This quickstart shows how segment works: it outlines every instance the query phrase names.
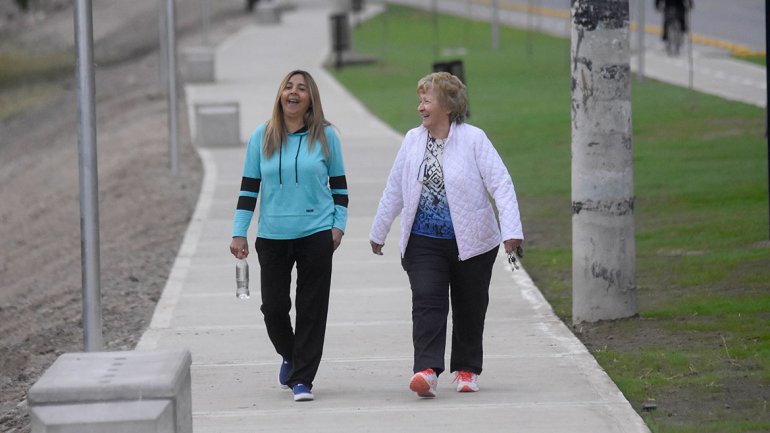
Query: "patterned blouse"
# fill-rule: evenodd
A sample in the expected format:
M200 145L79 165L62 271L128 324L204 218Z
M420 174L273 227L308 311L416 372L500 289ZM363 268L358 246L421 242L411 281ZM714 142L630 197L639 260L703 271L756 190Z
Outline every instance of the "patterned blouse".
M455 237L445 188L443 172L441 164L441 156L446 140L433 138L429 133L424 156L421 166L421 173L423 185L419 204L411 231L411 233L435 238L450 239Z

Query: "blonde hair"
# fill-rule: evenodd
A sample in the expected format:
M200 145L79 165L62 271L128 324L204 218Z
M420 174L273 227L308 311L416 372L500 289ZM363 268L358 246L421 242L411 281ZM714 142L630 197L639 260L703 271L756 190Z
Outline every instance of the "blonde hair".
M432 89L436 92L439 104L450 111L450 122L463 123L467 117L467 111L468 103L466 87L459 78L447 72L435 72L425 76L419 80L416 89L418 94L427 90Z
M265 154L268 159L285 143L288 137L284 120L284 114L281 102L281 95L291 77L298 74L304 76L309 95L309 107L304 116L305 125L308 129L309 147L311 151L316 141L320 142L325 156L329 158L329 148L324 128L332 124L325 119L322 107L318 86L310 74L302 70L293 70L286 75L281 82L277 93L271 118L267 124L264 137L263 148Z

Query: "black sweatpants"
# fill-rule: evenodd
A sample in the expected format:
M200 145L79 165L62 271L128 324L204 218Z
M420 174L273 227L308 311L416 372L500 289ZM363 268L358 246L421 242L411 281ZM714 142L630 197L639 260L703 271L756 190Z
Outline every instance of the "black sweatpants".
M450 372L461 370L482 373L484 323L489 300L489 287L492 269L499 247L464 261L459 260L455 239L439 239L411 234L402 262L403 267L408 275L412 292L412 310L414 357L413 369L415 373L431 367L439 375L445 370L444 359L448 312L451 299L453 325L452 334L452 348L450 360Z
M293 371L288 380L289 387L301 382L311 388L322 357L328 309L332 268L333 244L331 229L302 238L289 240L278 240L257 238L255 247L258 255L260 266L262 304L261 308L269 337L277 352L283 357L293 361ZM297 277L295 301L295 329L292 328L290 312L292 306L290 294L292 269L296 263L297 269Z

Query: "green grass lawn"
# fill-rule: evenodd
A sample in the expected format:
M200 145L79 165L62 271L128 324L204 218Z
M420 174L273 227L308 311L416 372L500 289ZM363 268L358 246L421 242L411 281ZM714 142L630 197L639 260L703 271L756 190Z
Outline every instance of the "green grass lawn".
M577 326L574 330L655 432L770 432L770 263L765 116L763 109L648 80L632 82L637 264L640 314L638 318ZM397 130L404 131L419 124L415 89L418 79L431 71L433 61L463 59L471 114L469 122L485 130L510 169L519 197L528 251L526 268L562 320L571 325L570 68L569 41L502 27L499 50L491 50L490 25L441 15L435 28L430 13L390 6L387 13L361 25L354 32L354 50L379 57L377 65L349 67L332 73L374 113ZM641 412L643 402L654 399L658 410Z

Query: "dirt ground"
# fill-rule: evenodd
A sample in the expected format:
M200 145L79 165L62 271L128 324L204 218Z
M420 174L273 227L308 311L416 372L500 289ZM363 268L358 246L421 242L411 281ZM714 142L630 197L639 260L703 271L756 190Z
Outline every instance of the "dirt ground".
M179 170L174 177L169 168L166 102L159 80L157 45L157 0L93 0L95 45L99 195L100 258L104 350L131 350L146 328L177 253L195 205L203 175L199 158L191 146L186 116L180 115ZM49 89L30 108L0 120L0 345L0 432L30 432L25 392L61 353L83 351L77 108L73 72L0 88L0 107L16 102L42 85ZM33 56L72 52L73 18L72 0L37 0L34 12L19 14L13 1L0 2L0 52ZM213 8L210 41L215 42L248 22L241 0L221 0ZM198 2L178 1L179 47L200 42ZM187 113L182 104L178 112Z

